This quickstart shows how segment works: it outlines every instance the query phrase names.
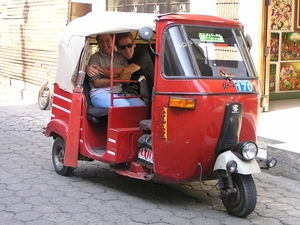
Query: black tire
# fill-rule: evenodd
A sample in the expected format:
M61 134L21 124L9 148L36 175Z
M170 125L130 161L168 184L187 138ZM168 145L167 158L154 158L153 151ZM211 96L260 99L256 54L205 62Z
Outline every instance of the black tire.
M57 174L64 176L69 176L74 170L74 168L64 166L64 162L65 146L65 142L61 137L57 137L54 142L53 144L52 153L52 159L53 165Z
M256 187L253 179L251 175L247 175L235 174L235 173L231 175L234 188L235 188L237 193L235 194L231 194L228 196L222 198L222 201L225 207L229 214L239 217L245 217L252 213L254 210L256 206L257 200L257 196Z
M38 104L41 110L45 110L49 107L50 103L50 98L51 98L50 94L51 95L49 87L44 87L42 86L39 91L38 94Z

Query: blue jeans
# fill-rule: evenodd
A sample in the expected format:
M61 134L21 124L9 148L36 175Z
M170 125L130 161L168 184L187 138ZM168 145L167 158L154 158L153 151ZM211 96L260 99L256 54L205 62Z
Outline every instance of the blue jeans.
M107 92L100 92L92 97L91 99L91 103L96 107L105 108L109 108L111 103L111 94ZM139 98L121 98L117 99L114 99L114 105L115 107L134 106L143 106L146 104ZM120 94L114 94L114 97L123 96L125 95L122 93ZM130 96L130 94L127 94L127 96Z

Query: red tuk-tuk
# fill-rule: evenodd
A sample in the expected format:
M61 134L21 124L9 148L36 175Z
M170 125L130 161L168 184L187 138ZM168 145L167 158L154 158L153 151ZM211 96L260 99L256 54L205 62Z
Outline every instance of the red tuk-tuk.
M250 38L244 36L242 23L212 16L172 13L159 15L149 14L110 12L96 13L92 12L69 23L60 38L56 78L54 88L51 119L44 135L53 137L52 160L57 173L64 176L70 175L77 166L78 160L90 161L95 160L106 163L120 175L146 180L161 180L167 182L183 182L200 181L211 180L217 180L221 199L225 207L230 214L240 217L244 217L252 213L256 205L257 194L254 181L251 174L260 172L260 168L256 160L258 149L256 139L261 97L259 80L249 52L251 45ZM115 40L115 33L132 32L136 38L137 46L148 49L153 58L154 68L154 80L151 93L145 106L114 107L112 100L110 109L95 108L90 102L88 79L85 70L90 56L96 49L95 36L99 34L113 34L113 44ZM114 83L121 82L114 80L111 71L111 90ZM269 161L268 167L274 166L276 159ZM202 66L206 66L209 69L203 72ZM133 97L145 99L138 95ZM203 62L199 63L200 58Z

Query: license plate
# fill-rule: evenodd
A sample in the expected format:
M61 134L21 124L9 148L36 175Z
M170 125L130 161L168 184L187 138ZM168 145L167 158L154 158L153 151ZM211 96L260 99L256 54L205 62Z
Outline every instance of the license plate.
M236 88L237 92L254 92L254 89L252 83L248 80L236 80L234 81L234 85Z
M153 155L152 151L148 149L143 147L144 148L140 148L138 152L138 158L149 163L153 163Z

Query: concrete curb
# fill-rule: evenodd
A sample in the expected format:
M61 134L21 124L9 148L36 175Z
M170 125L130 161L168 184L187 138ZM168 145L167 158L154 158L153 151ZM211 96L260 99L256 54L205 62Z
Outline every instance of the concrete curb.
M286 177L287 178L300 181L300 170L299 153L292 151L287 150L281 147L283 146L280 145L270 145L267 150L268 154L273 156L278 160L277 165L269 170L269 173L273 175Z
M284 142L268 138L258 136L257 141L259 148L265 149L267 152L267 157L273 156L278 160L277 165L273 168L269 169L268 171L271 175L282 176L291 179L300 181L300 163L298 159L299 159L299 150L297 150L298 145Z
M30 88L24 88L19 86L21 85L9 85L2 83L0 83L0 101L6 101L19 100L23 100L27 102L36 103L37 104L39 87L37 86L36 85Z

